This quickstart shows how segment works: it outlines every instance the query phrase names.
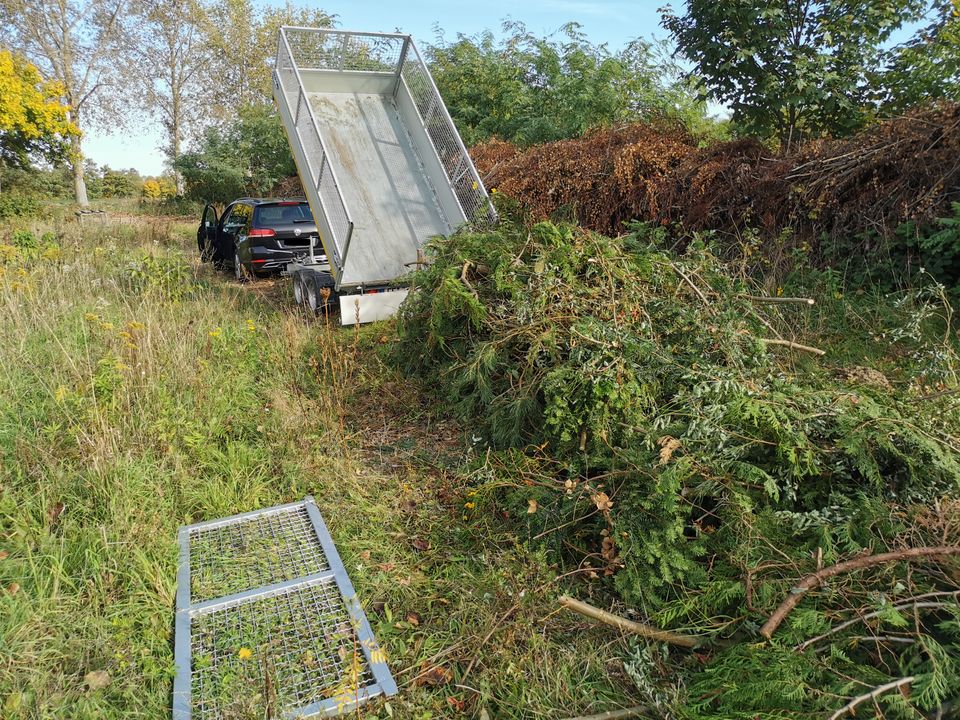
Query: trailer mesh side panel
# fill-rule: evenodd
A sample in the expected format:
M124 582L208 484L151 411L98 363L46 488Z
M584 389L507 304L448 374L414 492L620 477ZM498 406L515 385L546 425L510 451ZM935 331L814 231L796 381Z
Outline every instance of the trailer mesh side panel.
M401 56L404 42L402 36L359 33L288 27L284 30L297 67L302 70L325 70L394 72Z
M178 577L175 653L177 666L173 703L173 719L224 720L235 717L309 717L340 714L377 695L392 695L397 689L313 498L301 502L180 528L181 559Z
M496 215L477 172L436 89L426 64L413 43L407 53L400 69L401 75L422 119L423 123L467 220L491 223L496 222Z

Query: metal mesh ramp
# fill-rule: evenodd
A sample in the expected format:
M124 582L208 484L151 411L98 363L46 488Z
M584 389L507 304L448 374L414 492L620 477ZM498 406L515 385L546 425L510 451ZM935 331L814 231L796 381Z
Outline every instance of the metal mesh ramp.
M397 688L358 601L350 581L313 498L303 501L184 527L179 531L180 554L175 635L176 673L173 696L173 720L224 720L236 718L305 718L342 714L376 695L393 695Z

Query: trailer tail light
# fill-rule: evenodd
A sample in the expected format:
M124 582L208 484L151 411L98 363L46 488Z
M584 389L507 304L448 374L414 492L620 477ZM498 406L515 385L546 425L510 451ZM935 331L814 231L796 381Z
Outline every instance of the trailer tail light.
M249 233L248 238L258 238L275 237L276 233L273 229L267 228L253 228Z

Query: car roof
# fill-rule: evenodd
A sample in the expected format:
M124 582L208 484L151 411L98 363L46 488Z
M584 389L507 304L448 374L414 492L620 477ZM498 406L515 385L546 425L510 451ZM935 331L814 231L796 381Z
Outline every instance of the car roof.
M272 204L284 202L292 202L307 203L306 199L302 198L257 198L246 197L237 199L233 202L241 202L255 205L268 204Z

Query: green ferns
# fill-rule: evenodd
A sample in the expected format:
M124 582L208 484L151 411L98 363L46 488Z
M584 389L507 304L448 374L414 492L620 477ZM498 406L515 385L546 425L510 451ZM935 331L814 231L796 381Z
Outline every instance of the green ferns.
M915 642L873 646L800 653L784 643L802 642L809 632L826 624L825 613L884 602L943 585L899 566L864 575L810 599L784 627L773 645L751 646L758 627L800 575L859 551L877 551L908 541L895 504L918 504L957 494L960 456L943 423L960 423L956 410L898 398L887 389L840 382L815 365L783 365L762 342L778 328L787 336L791 320L749 300L754 290L735 278L697 241L679 258L653 248L660 234L640 227L624 238L606 238L571 226L541 223L528 228L506 221L495 231L436 239L428 249L432 264L414 274L414 291L401 310L395 362L437 388L490 446L484 474L499 489L492 500L528 522L558 556L578 563L592 557L598 575L610 576L619 595L663 624L744 642L714 654L688 685L684 713L692 717L804 717L844 705L841 701L903 672L917 675L915 700L884 696L877 701L897 718L896 707L939 708L944 690L958 683L957 668L934 650L956 641L953 633L917 625ZM884 670L866 670L882 660Z

